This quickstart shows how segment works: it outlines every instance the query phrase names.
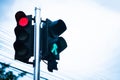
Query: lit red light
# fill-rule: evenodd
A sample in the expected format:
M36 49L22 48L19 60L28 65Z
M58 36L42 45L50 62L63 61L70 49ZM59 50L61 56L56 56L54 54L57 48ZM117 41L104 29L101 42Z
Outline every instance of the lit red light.
M28 18L27 17L23 17L19 20L19 24L22 28L23 27L27 26L28 22Z

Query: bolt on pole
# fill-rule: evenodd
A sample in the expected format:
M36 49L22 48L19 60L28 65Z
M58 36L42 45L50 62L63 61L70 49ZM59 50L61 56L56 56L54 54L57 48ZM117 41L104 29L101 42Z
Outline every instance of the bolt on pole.
M36 8L35 6L35 21L34 25L35 23L34 28L34 60L35 58L34 64L35 62L34 71L34 80L40 80L40 66L41 56L40 58L41 55L40 46L41 48L40 43L41 45L40 40L40 32L41 24L41 20L40 16L41 10L40 8Z

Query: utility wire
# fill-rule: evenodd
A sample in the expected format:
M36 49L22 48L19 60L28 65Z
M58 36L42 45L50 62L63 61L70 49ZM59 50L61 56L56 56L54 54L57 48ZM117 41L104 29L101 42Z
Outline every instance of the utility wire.
M53 77L54 78L61 79L59 80L63 80L65 79L54 75L41 70L41 72ZM20 69L10 65L10 67L24 72L29 74L33 75L33 73ZM15 61L13 59L4 55L0 54L0 56L2 56L10 60ZM40 76L40 78L47 80L48 80L48 79ZM0 63L4 63L2 62L0 62ZM17 61L16 60L16 62L17 62Z
M10 67L18 70L29 74L32 75L33 75L33 73L20 69L10 65L11 64L8 64L9 66ZM1 55L0 53L0 56L2 56L13 61L14 60L4 55ZM40 76L40 78L47 80L48 80L48 79ZM5 64L7 63L0 62L1 64Z
M9 67L10 67L17 70L24 72L28 74L32 75L34 74L27 71L14 67L8 64L5 65L9 65ZM47 80L48 80L48 79L40 76L40 78ZM0 64L4 64L6 63L0 62Z

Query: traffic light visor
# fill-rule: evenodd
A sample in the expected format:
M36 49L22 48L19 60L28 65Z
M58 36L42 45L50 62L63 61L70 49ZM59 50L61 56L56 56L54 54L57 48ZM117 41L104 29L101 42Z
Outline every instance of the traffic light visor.
M14 47L16 51L16 53L20 56L27 55L27 47L21 42L19 41L14 43Z
M52 33L59 36L60 35L66 30L66 26L63 20L60 19L51 23L51 29Z
M19 11L15 14L16 22L17 20L17 25L19 25L21 27L26 27L27 26L29 21L27 17L23 11Z
M64 50L67 46L67 42L66 41L63 37L59 37L57 42L56 43L58 47L58 53L59 53Z
M46 19L46 20L48 24L48 28L51 36L56 37L56 36L60 36L67 28L66 29L66 25L63 20L60 19L55 21L52 21L48 19Z

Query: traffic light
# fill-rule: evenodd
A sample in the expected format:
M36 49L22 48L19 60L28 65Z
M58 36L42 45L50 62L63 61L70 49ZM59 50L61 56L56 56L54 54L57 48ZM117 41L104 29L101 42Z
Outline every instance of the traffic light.
M16 40L13 45L15 50L15 59L26 63L30 63L29 60L30 57L33 56L34 41L34 28L32 24L32 15L27 15L22 11L18 11L15 15L16 20L17 24L17 25L14 30L15 31L16 39Z
M47 60L48 62L48 69L51 73L52 72L54 68L55 70L59 69L57 68L57 64L56 60L57 60L61 59L59 57L60 52L64 50L67 46L67 44L64 38L59 36L67 29L65 24L63 20L59 19L60 20L54 21L52 22L51 20L47 19L45 20L47 21L43 21L43 25L41 29L42 33L41 31L41 37L42 41L41 39L42 50L41 48L42 52L42 58L43 60Z

